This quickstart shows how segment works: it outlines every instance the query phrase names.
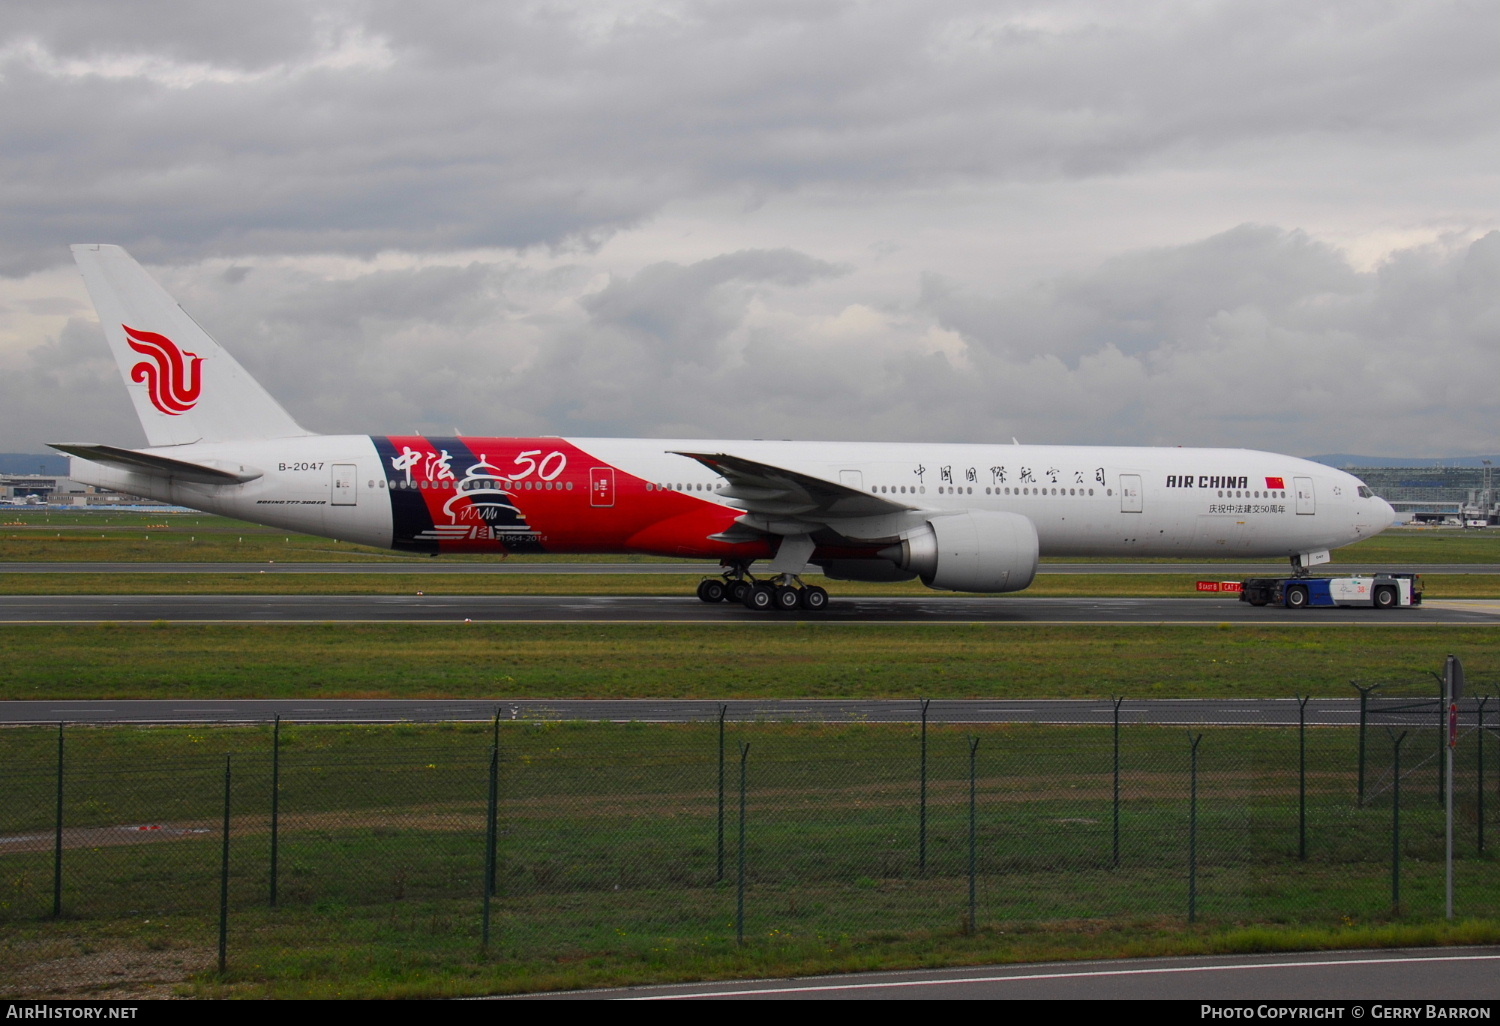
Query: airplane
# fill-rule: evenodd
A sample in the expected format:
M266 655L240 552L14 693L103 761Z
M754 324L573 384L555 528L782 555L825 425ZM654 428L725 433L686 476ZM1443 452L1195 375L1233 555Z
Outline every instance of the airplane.
M705 602L736 601L756 610L824 610L829 592L802 579L811 564L829 580L892 582L919 579L932 589L978 593L1018 592L1033 583L1040 557L1287 557L1295 574L1329 559L1329 550L1373 536L1393 524L1393 508L1347 472L1290 456L1240 449L748 440L313 434L301 426L119 246L88 244L71 247L149 443L144 449L101 443L53 443L73 458L71 476L78 481L257 523L408 553L638 553L719 561L721 573L701 581L696 594Z

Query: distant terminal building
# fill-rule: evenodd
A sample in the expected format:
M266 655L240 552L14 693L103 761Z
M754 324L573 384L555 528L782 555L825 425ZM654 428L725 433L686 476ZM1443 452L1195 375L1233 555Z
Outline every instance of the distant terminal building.
M1397 512L1409 516L1413 522L1443 524L1458 526L1486 526L1500 523L1491 466L1453 466L1373 467L1352 465L1341 468L1365 482L1375 494L1391 503Z
M69 506L74 507L155 504L140 498L81 483L63 476L40 474L0 474L0 505L11 507Z
M158 502L81 483L69 478L70 462L68 457L53 453L0 453L0 507L53 507L64 506L84 509L94 507L146 505L166 509L171 508Z

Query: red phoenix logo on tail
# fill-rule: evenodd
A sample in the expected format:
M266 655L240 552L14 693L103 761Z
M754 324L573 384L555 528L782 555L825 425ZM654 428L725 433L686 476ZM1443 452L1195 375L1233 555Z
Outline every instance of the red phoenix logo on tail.
M131 379L136 382L146 382L151 403L162 413L175 416L187 412L196 404L201 392L202 383L200 369L202 358L190 352L184 352L172 340L161 334L137 330L122 324L130 347L150 359L136 364L131 368Z

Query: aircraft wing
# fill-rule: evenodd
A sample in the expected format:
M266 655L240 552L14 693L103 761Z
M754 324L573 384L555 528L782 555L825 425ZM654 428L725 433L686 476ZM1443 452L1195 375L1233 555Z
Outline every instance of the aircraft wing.
M787 469L723 453L676 452L704 465L726 479L730 487L718 493L719 497L732 499L750 513L769 518L790 518L817 523L880 516L911 511L914 507L857 489Z

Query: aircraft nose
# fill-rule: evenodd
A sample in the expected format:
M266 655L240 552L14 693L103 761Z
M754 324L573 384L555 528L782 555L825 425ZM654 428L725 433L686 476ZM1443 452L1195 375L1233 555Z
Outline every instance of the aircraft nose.
M1377 501L1385 517L1386 525L1389 526L1396 524L1396 513L1393 507L1387 500L1377 497Z

